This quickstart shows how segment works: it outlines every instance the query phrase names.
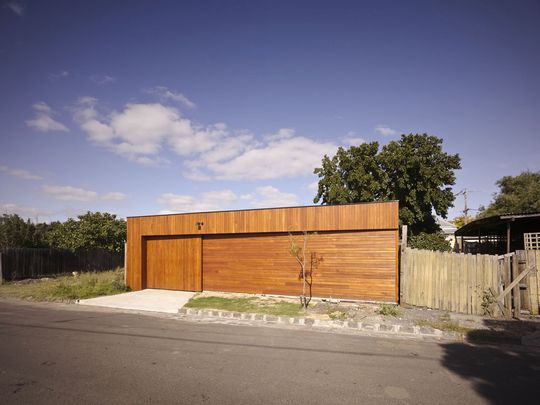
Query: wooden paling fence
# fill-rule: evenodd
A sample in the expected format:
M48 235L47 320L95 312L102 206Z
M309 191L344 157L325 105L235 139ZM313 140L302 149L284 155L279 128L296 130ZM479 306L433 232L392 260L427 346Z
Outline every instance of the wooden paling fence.
M527 287L527 289L523 295L523 290L521 290L522 296L521 302L523 302L527 310L529 306L532 315L538 315L540 311L540 250L527 250L525 251L518 251L519 265L519 273L521 274L526 271L529 271L524 282Z
M102 271L124 266L124 252L112 252L100 249L95 249L73 252L67 250L32 248L12 248L8 249L0 250L0 277L7 281L29 278L34 278L57 274L70 273L76 271Z
M503 256L462 254L430 251L406 248L402 251L401 264L401 281L400 298L402 303L419 306L468 314L519 316L522 310L527 310L532 314L538 314L539 288L536 263L540 263L540 251L522 251Z

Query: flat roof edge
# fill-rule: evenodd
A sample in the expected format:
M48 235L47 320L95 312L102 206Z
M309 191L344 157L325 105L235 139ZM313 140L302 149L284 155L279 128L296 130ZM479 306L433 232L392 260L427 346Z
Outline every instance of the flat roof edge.
M386 201L382 201L362 202L357 203L335 204L331 204L325 205L321 204L315 205L288 206L280 207L254 208L224 210L208 211L183 212L183 213L155 214L143 215L127 216L126 219L133 218L155 217L162 216L171 216L214 213L229 212L255 211L270 210L275 210L297 208L306 208L329 207L335 207L348 206L359 205L376 204L395 203L399 203L399 200L390 200Z

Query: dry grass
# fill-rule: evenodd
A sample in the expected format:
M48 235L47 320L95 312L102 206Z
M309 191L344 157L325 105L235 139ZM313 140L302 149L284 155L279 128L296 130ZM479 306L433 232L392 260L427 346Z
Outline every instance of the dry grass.
M438 319L426 320L420 320L415 323L420 326L430 327L444 331L450 331L464 334L470 331L470 329L462 326L457 322L451 320L449 314L444 314L446 315L441 315Z
M5 297L41 301L70 301L108 295L112 295L122 293L128 291L123 280L123 268L104 272L96 272L80 273L78 276L68 275L51 278L18 281L5 283L0 286L0 297Z

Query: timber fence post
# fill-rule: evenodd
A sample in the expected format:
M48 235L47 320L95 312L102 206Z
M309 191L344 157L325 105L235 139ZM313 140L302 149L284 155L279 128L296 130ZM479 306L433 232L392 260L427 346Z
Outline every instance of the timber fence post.
M407 225L402 225L402 234L400 250L401 254L400 261L400 272L399 295L399 303L404 304L408 298L406 294L408 286L407 285L408 272L407 265L407 255L406 251L407 243L407 231L408 233Z

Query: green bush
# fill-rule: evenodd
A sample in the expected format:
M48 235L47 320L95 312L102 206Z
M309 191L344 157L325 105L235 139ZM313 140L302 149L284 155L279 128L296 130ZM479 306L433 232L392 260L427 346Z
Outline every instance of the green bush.
M440 232L434 233L425 233L423 232L419 234L411 236L409 239L409 246L413 248L437 251L450 252L451 250L451 246L450 242L446 239L444 234Z

